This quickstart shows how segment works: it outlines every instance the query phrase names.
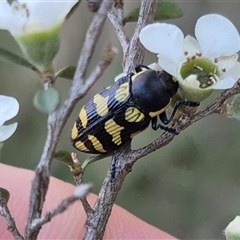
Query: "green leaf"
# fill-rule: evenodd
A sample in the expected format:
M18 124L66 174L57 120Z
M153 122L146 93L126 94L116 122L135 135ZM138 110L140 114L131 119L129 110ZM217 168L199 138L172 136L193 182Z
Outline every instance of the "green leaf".
M5 199L6 201L7 203L10 197L10 194L8 190L0 187L0 197Z
M66 67L62 69L56 73L56 78L60 78L59 77L68 79L72 80L74 76L76 69L76 67L74 66L69 66L67 67Z
M137 8L135 9L128 14L123 20L123 25L124 25L128 22L137 22L138 20L140 9L141 8Z
M179 18L183 16L183 13L181 9L178 5L177 3L165 1L162 2L162 1L158 3L158 8L155 16L155 20L163 20L170 19Z
M61 150L54 153L54 158L58 160L67 164L68 165L72 165L73 163L73 161L71 157L70 153L64 150Z
M83 170L80 163L78 161L74 162L69 152L68 152L64 150L59 150L61 151L57 151L54 155L54 159L55 159L62 162L67 165L68 165L68 168L69 166L71 172L76 176L84 172L83 171Z
M38 71L36 67L35 67L30 63L26 60L15 54L8 51L4 49L0 48L0 60L4 62L15 64L28 68L34 71Z
M91 157L85 160L82 165L82 169L85 170L87 166L97 161L101 160L105 158L113 155L113 154L111 151L110 153L106 153Z
M50 88L46 90L42 90L36 93L35 97L34 95L34 100L33 102L35 107L42 112L50 114L48 113L50 113L56 110L56 109L59 105L60 101L60 95L57 90L53 88Z
M155 19L153 20L163 20L177 18L181 17L183 14L181 8L177 5L179 4L169 1L159 1L158 3L158 7L156 13ZM136 8L125 17L123 21L124 25L128 22L137 22L139 17L140 8Z

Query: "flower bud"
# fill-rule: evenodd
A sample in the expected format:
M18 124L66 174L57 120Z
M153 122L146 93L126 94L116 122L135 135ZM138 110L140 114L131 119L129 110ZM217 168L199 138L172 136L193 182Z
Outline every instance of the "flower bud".
M234 220L230 222L224 231L225 235L227 240L240 240L240 216L236 216Z

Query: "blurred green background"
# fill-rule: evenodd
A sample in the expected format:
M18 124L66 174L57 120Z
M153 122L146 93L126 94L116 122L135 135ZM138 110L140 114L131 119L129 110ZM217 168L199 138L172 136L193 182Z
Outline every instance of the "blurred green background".
M132 171L127 178L117 199L117 204L149 223L181 239L224 239L222 231L227 225L240 211L240 124L237 120L233 120L217 115L212 115L195 124L179 135L168 146L145 157L136 163ZM20 122L16 132L5 144L1 154L1 162L30 169L34 169L38 162L44 145L46 134L46 116L35 109L32 103L34 94L41 89L41 85L36 75L27 69L0 62L0 94L14 96L20 103L20 112L14 120ZM104 87L112 83L114 77L122 71L121 66L122 58L121 49L111 24L107 21L106 25L97 45L89 70L96 64L105 45L111 43L120 50L112 65L108 68L104 75L93 87L85 98L78 104L66 125L61 137L58 147L59 150L75 151L70 142L70 134L72 126L82 106L93 95ZM85 0L75 13L64 25L62 33L62 42L61 49L55 61L56 70L69 65L76 65L87 28L93 16L87 9ZM194 27L197 19L204 14L213 13L219 13L229 18L240 31L240 1L186 1L176 1L182 9L184 16L179 19L165 21L173 23L180 27L184 33L194 35ZM110 163L109 158L94 164L87 168L84 179L94 183L94 192L98 193ZM155 132L150 128L134 138L132 149L136 149L149 143L160 135L161 131ZM67 167L59 162L54 161L52 168L53 176L73 183L72 176ZM0 31L0 46L21 55L19 48L8 32ZM64 79L59 79L55 85L64 101L72 82ZM140 1L129 1L125 0L125 14L139 5ZM156 56L147 52L144 64L149 64L156 61ZM135 24L127 23L126 30L128 37L132 34ZM203 108L220 94L217 92L202 104ZM90 155L78 153L79 159L83 160Z

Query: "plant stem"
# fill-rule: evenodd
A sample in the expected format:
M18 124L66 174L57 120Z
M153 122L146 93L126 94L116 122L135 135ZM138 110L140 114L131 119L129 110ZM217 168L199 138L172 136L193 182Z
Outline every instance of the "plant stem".
M75 105L87 92L90 87L96 82L110 63L112 59L108 58L101 60L99 66L95 69L97 69L95 77L92 74L90 80L84 78L88 66L91 59L98 39L102 31L102 29L106 20L107 14L112 6L114 0L103 0L102 4L97 13L96 13L88 30L81 54L80 55L73 83L68 96L62 108L59 110L50 114L48 118L48 130L47 137L42 155L36 170L35 176L33 180L30 196L30 202L28 220L25 231L26 239L37 239L40 229L40 228L32 230L32 226L35 219L41 218L42 211L49 184L50 172L52 159L57 146L58 141L63 128Z

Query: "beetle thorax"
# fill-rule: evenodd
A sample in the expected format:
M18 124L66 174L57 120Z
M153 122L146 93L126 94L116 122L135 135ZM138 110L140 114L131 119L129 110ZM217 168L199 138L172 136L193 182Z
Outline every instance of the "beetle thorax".
M178 85L171 79L167 73L163 72L158 72L153 70L149 70L143 72L137 76L134 80L132 84L132 93L133 99L136 105L140 107L144 112L148 114L152 117L156 116L165 111L171 100L172 96L176 93Z

